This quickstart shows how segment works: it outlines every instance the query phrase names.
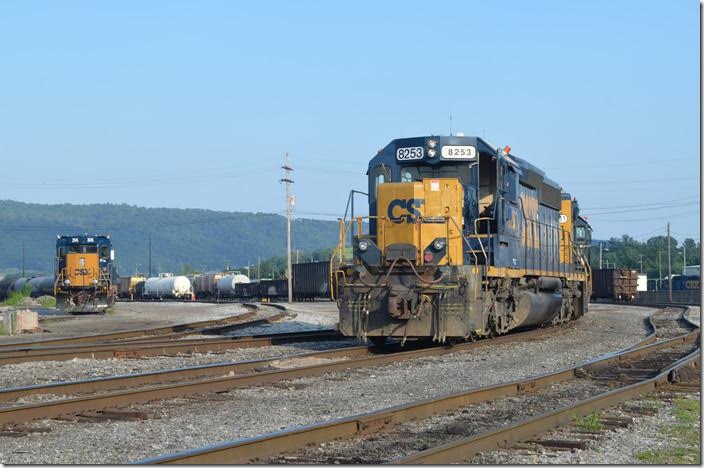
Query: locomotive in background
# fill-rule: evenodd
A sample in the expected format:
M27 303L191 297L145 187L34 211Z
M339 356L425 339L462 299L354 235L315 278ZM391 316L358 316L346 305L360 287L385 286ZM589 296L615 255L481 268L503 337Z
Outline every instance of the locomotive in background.
M431 136L394 140L371 159L368 169L369 216L341 221L338 260L340 266L334 270L335 291L339 291L340 330L346 335L382 342L388 337L430 338L440 341L493 336L520 327L561 323L578 318L587 312L591 288L591 273L583 251L590 243L591 229L585 219L580 217L578 203L540 169L510 153L510 148L496 150L480 138L460 136ZM346 239L351 230L353 253L350 263L343 257Z
M116 289L112 283L112 266L114 259L114 253L109 235L83 235L65 236L57 235L54 284L54 294L59 311L71 313L78 312L100 312L113 305L116 295Z

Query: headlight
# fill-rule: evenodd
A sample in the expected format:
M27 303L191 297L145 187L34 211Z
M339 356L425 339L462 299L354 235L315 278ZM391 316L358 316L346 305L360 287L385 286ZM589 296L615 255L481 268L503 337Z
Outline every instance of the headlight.
M429 149L427 155L428 153L428 157L433 158L436 156L436 150L434 149Z
M67 278L64 282L64 284L68 286L69 284L70 286L70 280L68 279Z
M97 279L93 279L93 281L92 281L94 285L97 285L98 284L98 280Z
M445 247L446 243L445 239L436 239L433 244L434 249L439 251L441 250Z
M437 141L433 139L429 139L427 143L429 149L430 148L435 148L437 144Z
M362 241L359 241L358 246L359 250L363 252L367 250L369 246L368 242L364 240L360 240Z

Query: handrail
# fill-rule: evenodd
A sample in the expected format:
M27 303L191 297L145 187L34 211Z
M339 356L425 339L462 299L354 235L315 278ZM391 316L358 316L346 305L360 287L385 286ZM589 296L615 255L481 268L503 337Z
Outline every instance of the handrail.
M473 236L478 240L480 246L485 260L484 264L487 265L488 263L488 257L483 245L483 243L479 237L478 236L478 221L490 221L495 220L494 218L482 217L478 218L475 218L474 223L474 232Z

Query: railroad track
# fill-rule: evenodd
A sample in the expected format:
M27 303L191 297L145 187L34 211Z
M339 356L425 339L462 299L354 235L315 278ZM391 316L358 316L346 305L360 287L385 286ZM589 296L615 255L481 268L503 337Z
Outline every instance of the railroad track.
M214 319L160 327L126 330L116 332L74 336L32 341L0 343L0 356L6 351L10 353L18 351L66 345L74 345L90 343L129 343L179 339L193 334L212 334L221 333L247 326L251 326L280 319L287 315L286 309L279 306L264 304L275 308L280 311L273 316L262 318L256 318L256 311L262 307L258 304L245 303L244 306L255 310L241 314L218 319Z
M576 416L583 416L597 409L606 408L656 389L668 383L698 379L700 360L700 331L696 330L676 337L660 338L653 332L636 346L569 368L532 378L475 389L359 415L224 443L189 451L143 460L139 463L156 464L168 463L225 464L256 462L317 463L373 463L390 462L406 464L431 463L441 464L467 461L478 452L507 447L521 441L528 440L553 428L569 423ZM489 427L468 437L453 432L447 441L433 437L439 432L435 426L428 431L401 430L397 438L389 437L391 430L414 420L448 412L464 411L482 402L496 402L518 397L526 398L528 403L560 392L555 386L563 386L562 393L573 397L572 401L554 410L555 399L548 400L544 410L516 420L503 420L496 414ZM379 452L378 443L387 440L394 442L386 453L395 454L387 458L365 459L366 454ZM674 318L663 311L651 321L656 326ZM354 457L339 457L346 442ZM398 444L413 448L409 453L398 454ZM386 432L385 437L367 437L378 432ZM519 404L511 400L508 405L515 410ZM681 308L674 320L682 320ZM572 394L581 387L576 400ZM585 387L590 393L582 398ZM419 434L418 440L413 439L414 433ZM326 442L325 449L317 446Z
M176 339L187 335L175 335L161 336L157 339L131 340L70 345L61 345L34 347L19 347L0 350L0 365L37 361L59 361L77 358L92 359L132 358L155 356L172 356L188 353L221 352L226 350L258 347L300 342L324 340L337 340L345 338L337 331L332 329L305 332L273 333L249 336L240 336L220 338ZM279 314L263 319L248 320L184 333L215 334L279 320L284 315Z
M538 340L558 332L559 326L500 336L496 339L464 343L453 346L437 346L406 350L411 347L388 347L381 350L366 346L357 346L333 350L303 353L287 357L240 362L205 365L178 369L48 384L0 390L0 401L6 402L39 394L63 396L54 400L31 404L7 405L0 409L0 427L38 419L54 418L83 412L125 407L137 403L145 403L150 401L227 391L236 388L268 384L294 378L314 376L336 371L381 365L410 359L441 355L514 341ZM317 363L305 365L312 361Z

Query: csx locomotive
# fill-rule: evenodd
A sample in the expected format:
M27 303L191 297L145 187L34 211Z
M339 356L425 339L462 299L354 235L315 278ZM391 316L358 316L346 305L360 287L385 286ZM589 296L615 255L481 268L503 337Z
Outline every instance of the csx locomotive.
M460 136L429 136L394 140L371 159L368 169L369 216L340 221L340 246L333 275L339 310L339 324L341 333L379 343L390 337L409 338L430 338L441 342L494 336L519 327L558 324L578 318L587 312L591 286L589 266L583 251L590 244L591 228L579 214L578 202L540 169L510 153L510 148L495 149L480 138ZM352 261L344 260L344 245L348 235L352 235Z
M57 236L56 250L54 292L57 302L57 307L64 312L91 312L102 311L114 303L116 292L112 282L112 263L114 259L114 254L109 236L94 235Z

